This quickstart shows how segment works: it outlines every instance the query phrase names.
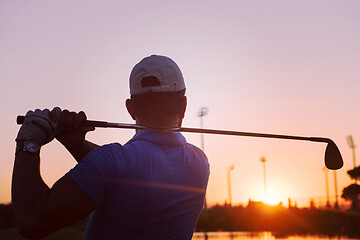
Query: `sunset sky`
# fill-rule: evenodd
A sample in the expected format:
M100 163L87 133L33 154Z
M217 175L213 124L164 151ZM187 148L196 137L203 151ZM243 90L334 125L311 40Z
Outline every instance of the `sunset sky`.
M354 0L343 1L313 0L293 1L281 0L213 1L209 0L189 1L106 0L46 1L0 0L0 98L1 102L0 175L0 203L10 203L11 178L16 136L19 126L15 124L16 115L26 113L28 109L60 107L76 111L84 110L90 119L132 123L123 103L129 96L128 79L132 67L144 57L153 54L170 56L181 68L187 85L188 107L183 125L187 127L200 127L200 118L196 115L202 106L208 107L210 113L202 119L206 128L295 135L329 137L338 145L344 159L344 167L337 172L339 196L343 187L352 183L346 172L353 167L352 154L345 137L351 133L356 146L360 146L360 1ZM283 201L286 206L288 197L298 201L298 205L307 205L311 197L325 199L324 155L326 144L286 140L275 140L213 135L205 135L205 150L211 165L211 170L207 198L209 204L222 203L228 198L226 168L234 164L236 168L231 172L232 182L233 203L247 203L248 199L264 200L263 164L259 161L262 156L266 158L266 177L269 197L275 202ZM42 158L41 169L44 180L51 185L75 165L75 161L58 142L54 141L42 148ZM88 139L99 144L114 142L126 143L134 134L134 130L99 129L87 135ZM184 134L190 143L200 146L200 134ZM335 196L333 171L329 171L330 196Z

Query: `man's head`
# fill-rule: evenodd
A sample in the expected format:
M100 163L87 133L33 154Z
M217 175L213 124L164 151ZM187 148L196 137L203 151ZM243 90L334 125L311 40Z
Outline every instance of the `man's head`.
M183 77L180 69L174 61L169 58L164 56L152 55L141 60L133 69L130 75L130 91L131 97L126 102L126 106L133 119L136 120L137 124L153 126L174 127L180 126L185 113L186 103L185 91L186 89Z

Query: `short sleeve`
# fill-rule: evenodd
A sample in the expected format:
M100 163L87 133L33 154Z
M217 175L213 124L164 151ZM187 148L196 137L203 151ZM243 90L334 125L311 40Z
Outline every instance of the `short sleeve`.
M125 157L122 153L122 146L119 144L109 144L97 148L90 152L85 158L66 174L69 177L80 186L85 193L92 199L98 207L104 200L106 195L112 189L112 185L115 181L117 173L116 169L118 168L117 159Z

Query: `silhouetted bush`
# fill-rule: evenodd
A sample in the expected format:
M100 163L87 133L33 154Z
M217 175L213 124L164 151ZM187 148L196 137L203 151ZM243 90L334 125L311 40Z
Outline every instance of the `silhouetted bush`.
M301 234L321 234L331 236L335 236L339 235L353 237L360 237L360 214L357 212L333 210L321 209L311 209L305 208L301 209L292 207L290 208L285 208L281 206L268 206L264 204L256 202L249 202L247 207L237 206L233 207L227 206L216 206L203 212L200 216L195 231L270 231L278 233L282 235Z
M12 205L10 204L0 204L0 229L3 228L11 228L15 227L15 219L13 213Z

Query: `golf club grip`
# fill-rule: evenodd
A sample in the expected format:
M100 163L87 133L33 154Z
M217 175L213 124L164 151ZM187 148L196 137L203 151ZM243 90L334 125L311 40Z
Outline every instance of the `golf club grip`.
M85 127L106 127L104 128L108 127L108 123L104 121L98 121L86 120L83 125ZM16 121L18 125L19 125L23 124L25 117L26 116L18 115Z

